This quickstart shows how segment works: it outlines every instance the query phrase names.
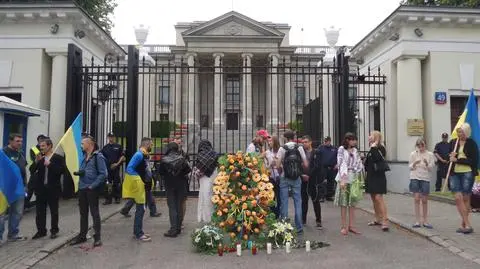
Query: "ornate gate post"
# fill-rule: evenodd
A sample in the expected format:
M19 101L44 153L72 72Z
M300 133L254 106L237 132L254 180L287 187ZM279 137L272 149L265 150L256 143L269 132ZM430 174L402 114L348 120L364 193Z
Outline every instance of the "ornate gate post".
M139 52L137 48L133 45L128 45L128 67L127 98L126 105L127 103L126 131L126 151L127 159L130 159L136 151L138 146L137 139L138 131L138 89L139 67Z
M355 132L353 122L350 106L349 93L349 71L349 65L348 61L349 57L345 55L345 47L341 47L337 52L337 66L338 70L337 79L338 77L336 100L338 117L335 117L336 121L337 130L336 134L337 140L337 144L342 143L345 133L350 132Z

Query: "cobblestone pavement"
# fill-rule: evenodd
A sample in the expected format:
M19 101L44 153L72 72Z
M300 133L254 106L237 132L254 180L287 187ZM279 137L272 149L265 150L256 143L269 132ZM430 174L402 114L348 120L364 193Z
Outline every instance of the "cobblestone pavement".
M456 233L456 229L460 227L461 221L459 215L455 206L448 203L433 201L429 201L429 222L434 226L434 230L422 229L416 229L410 228L415 221L414 215L413 200L412 196L397 194L390 194L386 196L386 201L390 220L407 229L426 238L440 246L463 258L476 262L480 269L480 213L471 214L471 223L476 232L468 235L460 234ZM360 207L364 209L368 212L373 212L371 203L367 198L360 203Z
M188 200L185 232L180 237L172 239L163 237L163 233L169 228L165 199L161 199L158 204L163 215L159 218L145 217L145 231L152 235L153 241L149 243L139 243L132 238L132 218L127 219L118 214L108 219L103 227L103 247L88 251L80 247L65 246L35 265L34 268L42 269L61 268L123 268L260 268L335 268L339 269L388 268L479 268L478 264L455 255L448 250L430 242L402 228L392 227L390 232L385 233L376 227L367 227L366 223L373 217L369 214L357 209L357 226L364 234L359 236L350 235L344 238L339 232L339 210L328 203L323 204L324 231L319 231L313 228L314 221L313 212L309 212L308 225L305 230L305 239L325 241L331 243L330 247L313 250L309 254L301 249L294 249L290 255L281 250L275 250L271 256L262 251L255 257L245 251L243 257L238 257L233 253L220 257L194 253L191 248L190 233L196 226L196 198Z
M64 200L60 201L60 208L59 213L60 217L59 224L60 230L59 237L52 240L48 236L42 239L34 240L30 238L36 233L35 218L35 210L33 209L25 214L21 222L20 229L21 234L28 237L28 240L20 242L6 242L0 249L0 268L27 268L61 247L78 233L79 229L79 222L78 203L76 199ZM115 214L120 209L120 205L110 205L108 206L101 206L100 212L103 221ZM47 219L47 230L50 226L50 218L48 212ZM4 239L7 235L5 230ZM90 225L93 223L90 218Z

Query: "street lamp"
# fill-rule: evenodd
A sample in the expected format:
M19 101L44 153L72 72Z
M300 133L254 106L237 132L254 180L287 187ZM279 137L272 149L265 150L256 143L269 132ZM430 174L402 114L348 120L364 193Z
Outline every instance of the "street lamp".
M98 100L104 104L109 98L111 93L115 88L115 86L113 85L108 85L110 86L105 85L104 86L98 89L97 92L97 96Z

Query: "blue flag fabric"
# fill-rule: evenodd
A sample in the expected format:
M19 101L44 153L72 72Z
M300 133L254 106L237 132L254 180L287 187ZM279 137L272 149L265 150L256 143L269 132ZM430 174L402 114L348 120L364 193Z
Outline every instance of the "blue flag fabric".
M11 160L8 157L3 150L0 150L0 215L5 212L9 205L21 198L23 198L25 194L24 190L23 181L19 167Z

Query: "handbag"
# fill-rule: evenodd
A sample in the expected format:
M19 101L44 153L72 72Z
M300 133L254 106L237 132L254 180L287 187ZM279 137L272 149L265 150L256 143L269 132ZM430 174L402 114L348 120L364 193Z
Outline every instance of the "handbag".
M350 193L349 197L350 201L351 204L355 204L359 201L363 199L363 192L364 194L363 185L363 179L360 173L355 173L355 179L351 184L350 189Z
M381 161L373 164L373 168L375 172L386 172L391 170L382 153L379 149L378 151L382 159Z

